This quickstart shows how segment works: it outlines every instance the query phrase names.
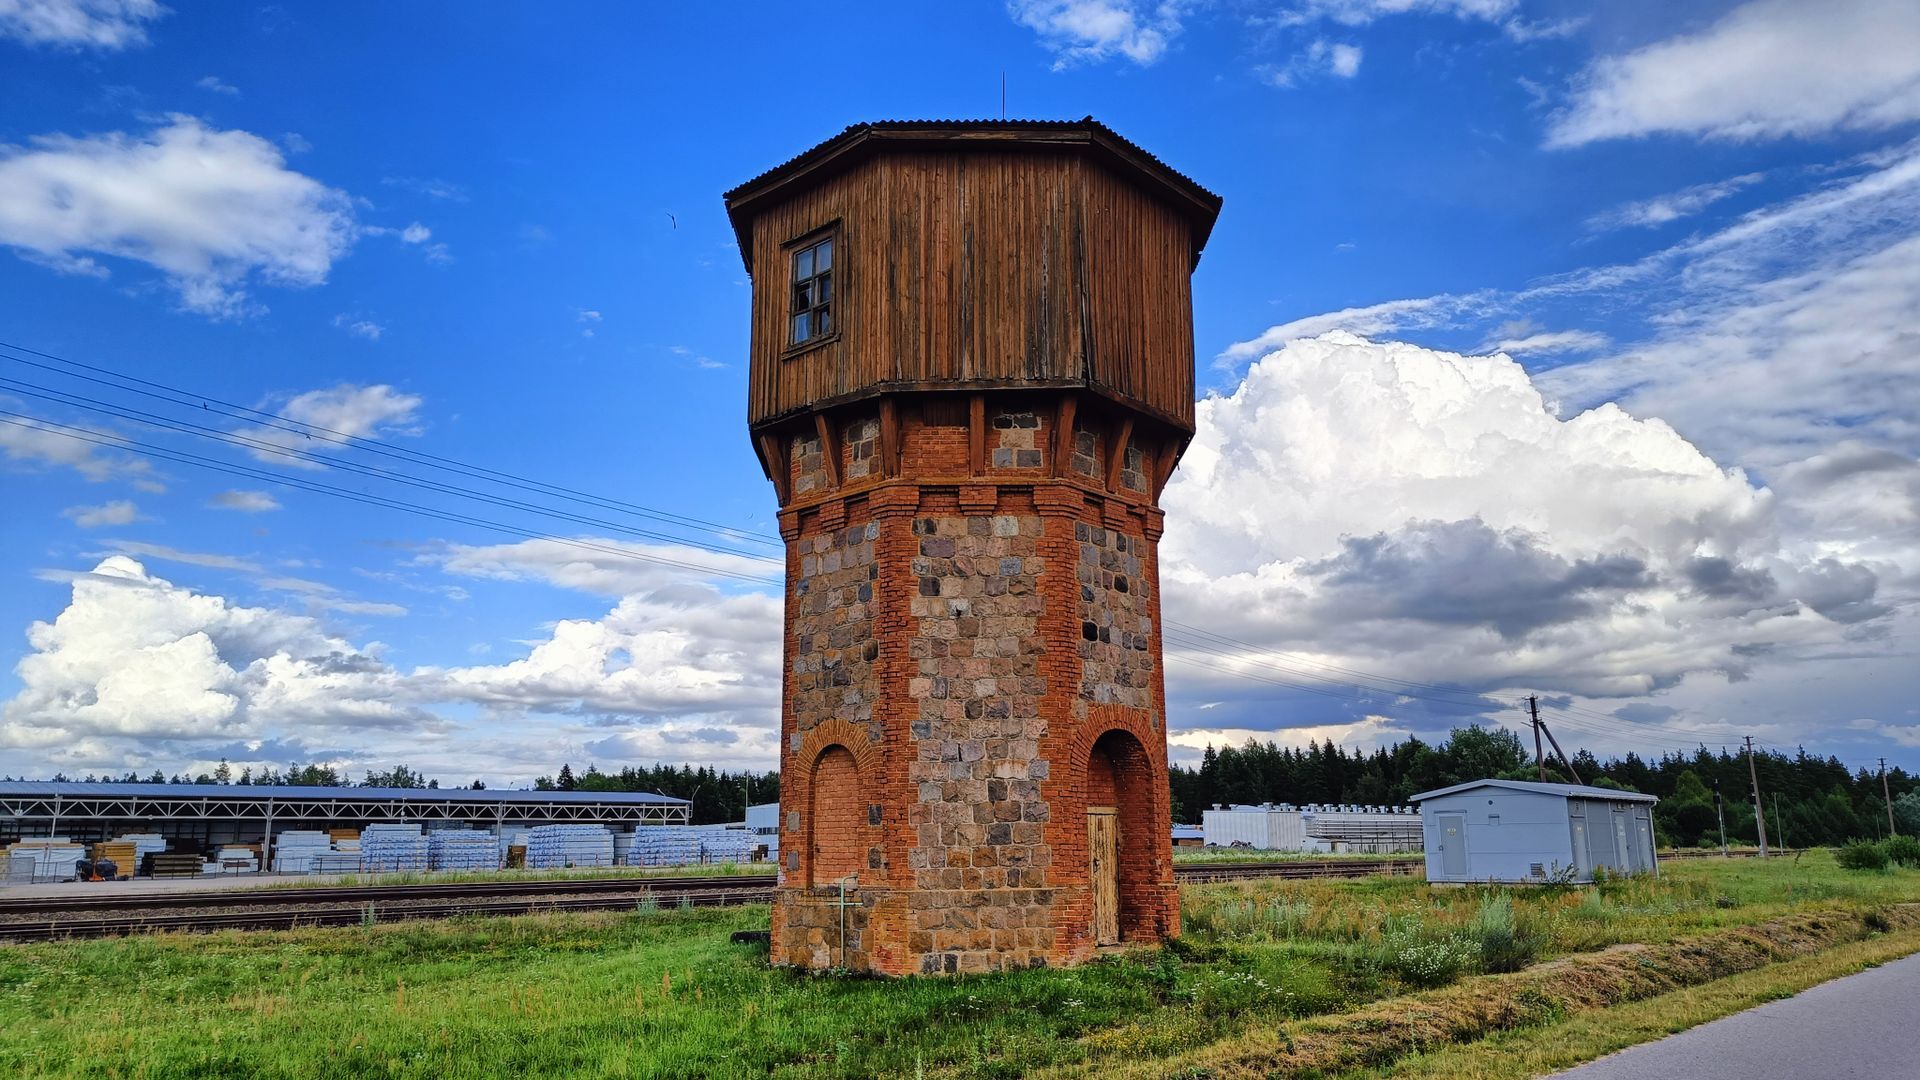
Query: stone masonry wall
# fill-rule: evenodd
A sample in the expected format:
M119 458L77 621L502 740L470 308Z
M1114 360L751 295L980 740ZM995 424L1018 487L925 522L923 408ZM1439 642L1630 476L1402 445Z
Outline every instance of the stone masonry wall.
M1140 537L1082 522L1074 526L1079 549L1076 577L1080 600L1082 676L1080 698L1094 704L1151 710L1154 665L1152 603L1150 582L1142 572L1144 543Z
M973 972L1023 967L1044 961L1052 943L1047 875L1051 854L1043 835L1051 811L1040 792L1049 764L1038 759L1038 740L1047 733L1040 706L1049 688L1039 669L1042 599L1039 593L1041 519L1035 515L928 516L915 522L918 550L911 567L918 594L912 602L914 632L907 645L919 671L907 687L913 709L910 778L917 787L908 818L915 838L908 855L914 878L908 951L920 956L921 972Z

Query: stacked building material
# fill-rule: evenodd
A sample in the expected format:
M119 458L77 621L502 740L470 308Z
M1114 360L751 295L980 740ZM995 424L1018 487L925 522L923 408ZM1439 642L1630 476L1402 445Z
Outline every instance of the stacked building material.
M309 873L322 871L316 862L335 853L330 835L326 832L301 830L284 830L276 836L273 851L272 870L282 873Z
M701 861L709 863L722 862L743 862L749 860L757 838L750 832L740 829L700 830Z
M644 866L667 866L697 863L702 860L700 831L684 826L639 826L634 829L634 838L628 859L629 865Z
M428 833L430 867L436 870L498 870L501 862L501 849L499 838L491 832L469 829L440 829Z
M85 846L63 837L48 837L22 840L8 846L10 880L70 880L74 878L78 862L85 856Z
M260 868L258 852L255 845L226 845L217 849L212 858L203 868L203 873L211 874L230 873L257 873Z
M199 854L189 853L158 853L151 856L143 866L143 872L157 878L190 877L197 876L204 872L204 864Z
M96 876L106 877L104 864L111 864L115 876L129 878L135 875L138 866L137 849L133 843L117 841L105 841L92 845L89 855L94 864Z
M533 828L527 834L526 866L530 869L546 869L576 867L601 867L613 865L613 836L606 827L598 825L552 825Z
M133 864L123 864L123 871L130 876L135 873L136 869L145 865L148 856L161 853L166 850L166 840L160 833L128 833L112 838L113 843L129 843L135 847Z
M424 870L428 868L428 841L419 824L399 824L382 823L368 825L361 831L360 842L361 870L369 872L409 870Z

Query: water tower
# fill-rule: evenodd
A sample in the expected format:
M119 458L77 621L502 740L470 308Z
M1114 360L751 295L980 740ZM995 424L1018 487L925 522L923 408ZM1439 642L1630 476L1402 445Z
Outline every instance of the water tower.
M1157 500L1195 428L1191 276L1221 200L1095 120L1072 122L885 122L858 125L727 193L726 203L753 286L748 420L755 449L778 496L787 563L782 722L780 876L771 926L774 963L895 974L973 972L1084 961L1103 946L1156 942L1178 930L1178 900L1172 874L1157 550L1164 519Z

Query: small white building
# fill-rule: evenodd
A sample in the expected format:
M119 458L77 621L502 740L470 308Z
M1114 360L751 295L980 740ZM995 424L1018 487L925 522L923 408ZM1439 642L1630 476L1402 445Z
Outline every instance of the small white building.
M1468 782L1411 796L1420 809L1424 831L1427 878L1429 882L1494 883L1592 882L1595 869L1603 866L1609 874L1657 872L1651 811L1658 799L1650 795L1588 786L1488 779Z
M777 861L779 853L779 803L752 805L746 809L745 828L754 835L753 845L766 845L768 861Z

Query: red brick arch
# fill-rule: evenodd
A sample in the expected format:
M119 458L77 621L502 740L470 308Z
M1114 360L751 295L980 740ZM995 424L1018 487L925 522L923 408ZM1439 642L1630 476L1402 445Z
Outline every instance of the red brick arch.
M871 876L868 853L877 839L869 815L871 785L879 773L879 751L867 728L837 717L815 726L804 738L796 759L798 785L790 794L783 787L783 801L799 815L798 828L785 830L784 842L801 855L788 880L809 887L829 887L852 875L864 885Z
M1160 737L1146 710L1109 708L1094 710L1070 746L1064 763L1069 771L1069 787L1080 794L1079 805L1074 807L1070 825L1077 850L1086 852L1085 807L1095 805L1117 806L1121 848L1118 878L1122 940L1149 941L1163 937L1172 918L1170 890L1165 883L1171 873L1168 794L1162 756L1154 752Z

